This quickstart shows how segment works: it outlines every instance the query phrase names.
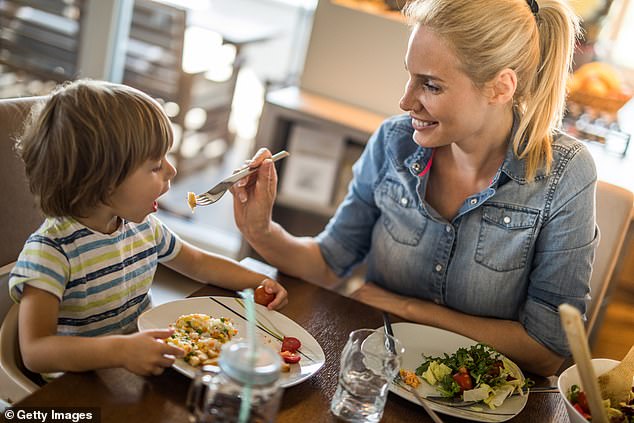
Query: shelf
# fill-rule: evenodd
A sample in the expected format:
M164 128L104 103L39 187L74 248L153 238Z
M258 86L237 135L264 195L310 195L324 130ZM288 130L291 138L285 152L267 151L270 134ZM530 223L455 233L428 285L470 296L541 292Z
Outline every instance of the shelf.
M377 129L386 117L386 116L371 112L363 109L321 96L310 93L297 87L290 87L271 92L267 97L267 102L279 107L313 117L326 122L335 123L341 126L353 129L361 133L369 135Z

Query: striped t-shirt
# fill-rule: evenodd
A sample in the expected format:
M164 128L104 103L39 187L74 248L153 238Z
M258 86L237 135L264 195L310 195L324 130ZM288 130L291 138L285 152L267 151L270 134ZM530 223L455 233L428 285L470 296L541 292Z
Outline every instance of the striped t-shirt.
M113 234L103 234L90 229L71 218L47 218L38 230L29 237L10 276L9 287L11 297L16 303L20 301L25 283L55 295L60 301L57 329L59 335L97 336L105 334L126 333L135 329L137 316L150 306L151 301L148 293L158 262L168 261L176 257L182 245L181 240L153 215L149 215L141 224L124 221Z

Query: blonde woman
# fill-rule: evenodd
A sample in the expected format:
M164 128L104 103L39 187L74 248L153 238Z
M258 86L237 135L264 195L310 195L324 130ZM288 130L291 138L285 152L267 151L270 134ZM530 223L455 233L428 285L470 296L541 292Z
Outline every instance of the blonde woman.
M151 306L149 291L158 262L193 279L234 290L262 285L275 297L268 307L277 309L287 303L287 291L275 281L243 267L233 260L198 249L182 240L152 215L157 209L157 199L168 191L176 170L165 157L173 141L171 122L158 103L146 94L127 86L105 82L81 80L61 86L34 107L31 119L18 143L30 186L46 219L39 229L29 237L10 276L9 289L13 299L19 303L19 341L23 361L30 370L41 373L89 370L120 366L140 375L157 375L185 354L182 350L161 341L174 332L166 328L135 333L137 316Z
M399 106L408 113L385 121L372 137L356 165L347 196L325 230L315 238L296 238L270 219L277 179L268 151L257 152L253 165L263 164L254 184L245 182L234 190L235 217L246 239L264 257L282 271L316 283L333 286L365 259L368 266L367 283L353 295L359 300L414 321L447 329L491 345L517 362L525 370L544 375L553 375L569 352L556 308L565 301L584 311L593 259L598 237L594 212L596 174L593 161L583 145L558 131L564 107L565 87L578 28L577 19L563 0L483 0L417 0L404 11L413 25L404 65L410 77Z

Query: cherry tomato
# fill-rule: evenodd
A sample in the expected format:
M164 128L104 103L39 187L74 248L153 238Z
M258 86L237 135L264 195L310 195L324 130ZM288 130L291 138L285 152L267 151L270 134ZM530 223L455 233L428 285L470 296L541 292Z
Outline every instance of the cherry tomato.
M281 351L287 351L294 352L301 348L301 343L297 338L293 337L284 337L283 340L281 347Z
M301 357L300 355L290 351L281 351L280 354L285 363L293 364L297 363L300 361Z
M254 294L254 298L255 302L264 306L267 306L275 297L275 295L271 293L266 292L265 288L263 285L259 285L255 290Z
M458 373L452 375L452 377L460 387L462 391L473 389L473 385L471 377L465 367L461 367Z

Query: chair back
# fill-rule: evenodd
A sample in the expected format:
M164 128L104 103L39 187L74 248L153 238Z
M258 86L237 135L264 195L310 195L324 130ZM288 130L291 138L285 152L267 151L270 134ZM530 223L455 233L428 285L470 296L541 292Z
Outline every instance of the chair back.
M612 278L632 217L632 212L634 201L634 194L625 189L603 181L598 181L596 195L596 218L600 233L600 240L596 252L590 284L591 292L591 300L588 305L586 329L591 343L595 338L604 316L605 310L609 302L611 293L614 288Z
M16 99L6 99L0 100L0 180L2 184L0 188L0 222L3 222L0 226L0 267L15 261L29 235L36 230L43 221L43 217L36 205L34 198L30 192L23 165L14 148L15 138L22 131L24 122L32 106L39 97ZM0 318L4 317L2 312Z
M21 132L25 119L33 105L40 97L0 100L0 179L2 183L0 187L0 223L0 237L1 241L0 246L0 320L2 324L0 328L0 399L12 403L34 391L38 386L27 376L29 372L24 368L19 351L18 336L18 306L9 298L8 287L9 274L28 236L37 229L44 220L29 189L22 162L14 150L15 138Z

